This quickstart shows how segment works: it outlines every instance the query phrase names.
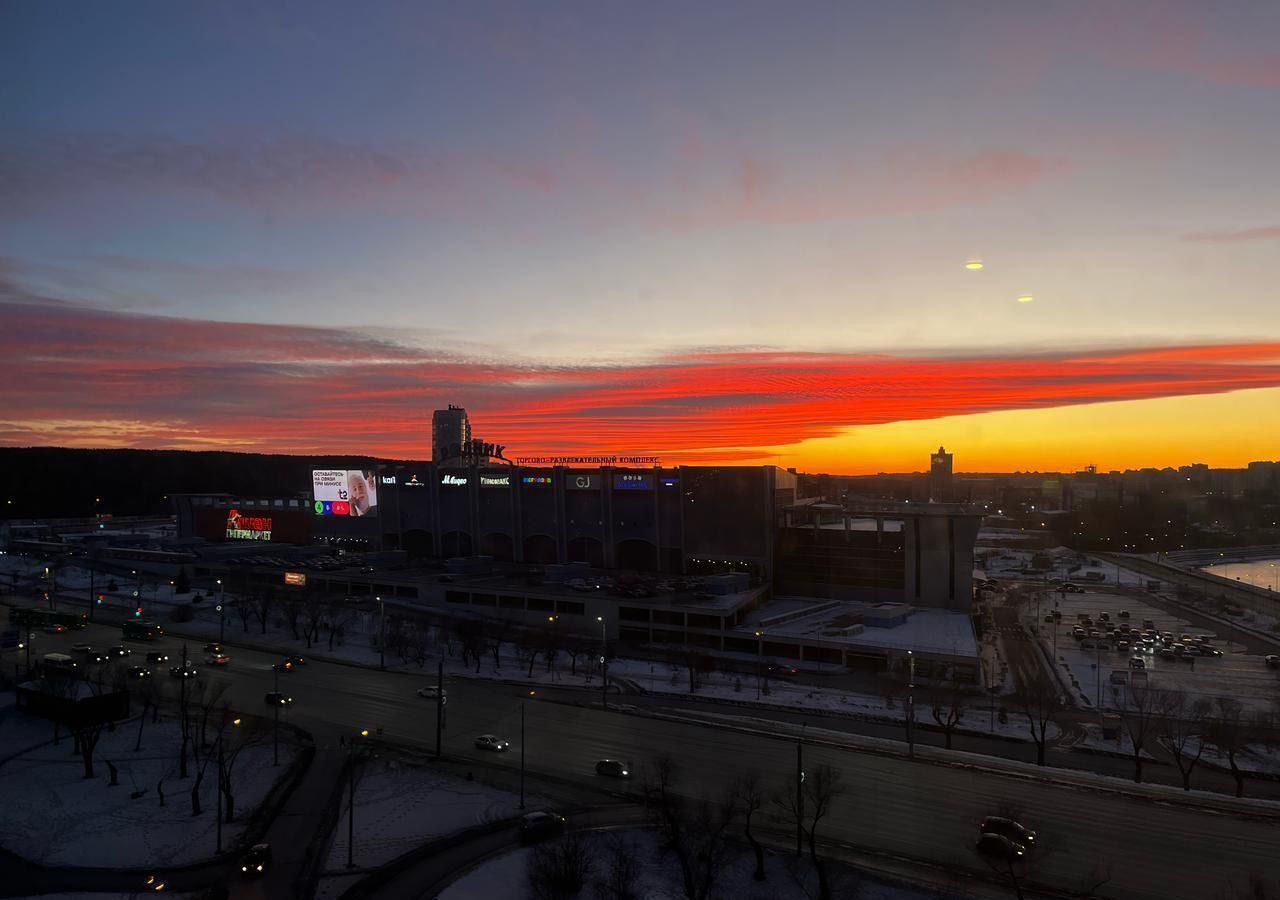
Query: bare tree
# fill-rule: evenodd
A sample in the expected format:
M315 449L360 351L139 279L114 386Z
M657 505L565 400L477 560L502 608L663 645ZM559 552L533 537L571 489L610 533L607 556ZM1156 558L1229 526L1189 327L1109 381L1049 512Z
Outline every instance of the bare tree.
M728 833L738 811L732 791L716 803L705 797L698 801L689 801L675 791L677 769L671 756L661 756L652 763L646 788L646 798L664 838L664 843L675 856L685 900L708 900L722 872L728 853Z
M1209 721L1206 736L1220 758L1225 756L1236 785L1235 797L1242 797L1244 789L1244 772L1238 767L1238 756L1244 752L1253 738L1253 723L1247 718L1241 702L1231 697L1217 697L1213 705L1212 717Z
M485 620L485 638L492 653L495 673L500 671L502 647L508 642L511 630L511 621L504 617Z
M248 633L249 623L255 612L255 604L253 600L246 596L237 597L233 602L233 606L240 618L242 625L242 633Z
M220 770L222 787L224 822L231 822L235 820L234 785L233 775L235 768L235 764L245 748L261 743L265 740L265 732L257 726L258 719L243 720L234 718L232 713L224 706L222 710L222 726L220 733L223 745L217 755L216 762Z
M789 777L787 786L775 798L775 803L791 826L802 831L809 850L810 861L818 882L819 900L832 900L832 889L826 863L818 853L818 833L821 822L830 814L835 802L844 792L841 772L826 764L821 764L811 772L802 773L798 786L796 774Z
M765 881L767 877L764 862L764 848L752 831L753 816L762 810L765 804L765 793L760 774L756 771L750 771L738 779L733 789L737 805L744 818L744 835L751 847L755 857L755 868L752 878L757 881Z
M926 686L923 691L923 699L929 709L933 719L943 732L946 749L952 749L953 733L962 720L964 711L970 698L967 688L955 679L953 675L937 683Z
M1124 696L1120 709L1120 716L1130 742L1131 751L1134 763L1134 783L1142 783L1143 756L1146 745L1158 735L1165 712L1170 702L1168 692L1154 687L1130 685Z
M277 598L275 590L269 586L259 592L254 598L253 611L260 624L262 634L266 634L268 624L272 611L276 608Z
M1169 750L1181 775L1184 790L1190 791L1192 774L1204 751L1206 743L1206 734L1211 705L1207 699L1201 698L1192 701L1184 690L1171 690L1160 724L1160 735L1165 747Z
M296 640L300 638L298 627L305 604L305 597L295 588L286 588L281 599L281 603L292 637Z
M595 883L594 900L641 900L639 881L641 874L641 868L636 849L623 835L615 835L610 838L605 854L606 871Z
M344 597L335 596L327 597L325 614L329 624L328 650L333 651L335 637L352 618L352 610L348 607Z
M527 864L527 876L530 893L535 900L570 900L578 895L587 882L592 870L592 852L587 842L581 834L571 833L554 841L540 844L533 849Z
M308 588L303 598L303 613L305 621L304 636L307 649L311 648L313 642L319 642L319 628L329 607L327 597L309 582Z
M1049 727L1066 708L1065 701L1055 680L1042 670L1038 669L1011 696L1012 703L1027 719L1029 732L1037 748L1037 765L1046 766L1046 752Z
M518 658L521 662L523 668L527 662L527 677L532 678L534 666L542 648L542 644L535 632L527 629L519 632L514 642L516 647Z
M482 660L486 650L486 627L483 621L469 618L461 618L454 623L454 631L461 646L462 661L465 666L474 663L476 674L480 672Z

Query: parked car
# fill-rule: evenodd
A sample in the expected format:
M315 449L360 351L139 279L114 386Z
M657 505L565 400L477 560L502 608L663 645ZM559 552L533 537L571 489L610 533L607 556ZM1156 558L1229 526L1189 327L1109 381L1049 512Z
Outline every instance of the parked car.
M1280 655L1268 655L1264 657L1264 664L1269 668L1280 669Z
M982 820L979 827L980 832L984 834L996 834L1001 835L1026 848L1032 847L1036 841L1036 833L1015 820L1000 816L988 816Z
M1145 661L1142 657L1130 657L1128 664L1131 669L1146 669Z
M1158 650L1158 657L1166 659L1176 659L1176 655L1173 650L1167 647L1163 647Z
M254 877L264 874L271 862L272 857L270 844L261 843L252 846L242 859L241 869L243 874Z
M161 665L167 663L170 657L165 653L152 651L147 653L146 658L147 663L151 665Z
M282 693L283 692L267 692L264 696L264 703L269 706L287 707L293 704L293 698Z
M509 749L510 743L492 734L484 734L475 738L474 743L477 749L488 750L494 752L503 752Z
M563 817L553 813L542 811L522 815L520 826L520 837L522 842L530 843L552 837L556 837L564 833L566 821Z
M595 767L597 775L622 778L629 777L630 766L626 761L618 760L605 759L597 762Z
M1025 850L1022 846L999 834L991 833L985 833L980 836L976 844L977 851L984 856L1007 861L1016 861L1022 859L1025 855Z
M1121 640L1116 643L1116 650L1120 652L1126 652L1130 650L1130 642L1123 640Z

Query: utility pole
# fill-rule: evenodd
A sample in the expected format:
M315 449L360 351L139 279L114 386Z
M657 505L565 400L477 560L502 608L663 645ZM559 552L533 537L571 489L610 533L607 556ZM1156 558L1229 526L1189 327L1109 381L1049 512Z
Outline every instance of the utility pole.
M601 655L600 657L602 669L602 708L607 710L607 646L606 623L604 617L598 615L597 619L601 624Z
M225 731L225 723L219 731L217 749L218 757L217 808L216 853L221 853L222 845L223 794L224 789L223 778L223 735Z
M280 699L278 689L279 672L273 668L274 686L273 690L277 693L276 701L273 705L273 766L279 766L278 745L278 727L279 721Z
M804 808L803 784L805 777L803 765L803 741L804 724L800 735L797 739L796 776L796 856L800 857L803 851L802 846Z
M436 724L436 747L435 758L440 760L442 751L442 733L444 721L445 707L447 700L444 690L443 673L443 661L439 661L438 666L438 690Z
M90 623L94 621L95 595L95 570L91 564L89 567L90 573L90 581L88 601L88 615Z
M225 610L224 600L225 598L225 588L222 579L218 578L216 582L219 589L219 597L217 606L217 610L219 614L219 644L224 640Z
M354 840L354 790L355 786L354 771L355 762L354 751L357 737L367 737L368 729L363 729L357 734L353 734L349 742L348 749L349 810L348 825L348 858L346 866L349 869L354 868L353 856Z
M520 796L519 807L522 811L525 807L525 784L526 762L526 730L525 725L527 700L529 696L533 696L534 692L530 690L522 702L520 709L520 740L521 744L520 763Z
M908 745L909 758L914 758L913 730L914 718L914 681L915 667L913 651L908 650L909 674L907 720L906 729Z
M380 629L379 636L380 664L380 669L385 670L385 609L383 599L378 595L376 599L379 605L379 625Z

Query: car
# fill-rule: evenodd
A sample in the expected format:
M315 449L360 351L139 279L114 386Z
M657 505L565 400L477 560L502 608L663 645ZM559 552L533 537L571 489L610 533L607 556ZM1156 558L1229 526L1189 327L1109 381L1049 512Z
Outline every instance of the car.
M1055 621L1054 617L1052 613L1044 615L1043 620L1046 623L1052 623Z
M1110 621L1110 614L1106 611L1099 613L1099 621Z
M170 676L173 677L187 679L198 676L198 670L190 664L183 666L174 666L170 667Z
M169 659L168 655L161 652L153 651L146 654L146 662L151 665L161 665L167 663Z
M1130 643L1125 640L1119 640L1116 644L1116 650L1120 652L1126 652L1130 650Z
M282 693L283 692L267 692L264 696L264 703L269 706L282 707L287 707L293 704L293 698Z
M626 761L619 760L605 759L597 762L595 768L597 775L622 778L629 778L630 766Z
M1268 655L1264 657L1264 664L1269 668L1280 669L1280 655Z
M1130 618L1130 612L1127 610L1119 610L1118 617L1122 619L1126 619Z
M241 873L252 878L263 874L270 865L272 857L270 844L261 843L252 846L241 860Z
M54 635L66 633L67 630L65 626L59 624L57 625L46 626L43 630L45 633Z
M1158 657L1166 659L1176 659L1177 655L1173 650L1167 647L1163 647L1158 650Z
M547 838L559 836L564 833L566 821L564 817L550 812L540 811L526 814L520 818L520 837L522 842L530 843Z
M1085 640L1081 645L1081 649L1091 650L1096 648L1095 642L1091 640Z
M1186 651L1186 645L1179 642L1174 642L1169 647L1175 654L1180 655L1184 654Z
M421 688L417 691L418 696L427 699L437 700L443 697L447 697L447 691L442 690L438 685L428 685Z
M1085 593L1084 588L1078 585L1067 583L1069 584L1064 585L1063 590L1068 593Z
M510 743L492 734L484 734L475 738L474 743L476 748L496 752L503 752L509 749Z
M979 831L983 834L996 834L1001 835L1026 848L1032 847L1036 841L1036 833L1015 820L1001 816L988 816L982 820L979 826Z
M1199 646L1199 652L1201 656L1208 657L1219 657L1223 656L1223 651L1205 644Z
M112 645L107 652L109 656L120 658L126 657L131 654L131 650L121 645Z
M306 665L306 660L300 656L292 656L286 657L286 661L291 663L294 667Z
M1129 668L1134 669L1146 669L1145 660L1141 657L1130 657L1128 664Z
M993 833L982 833L974 848L982 855L1011 862L1022 859L1025 855L1026 851L1024 847L1002 835Z
M223 654L209 655L205 659L206 664L218 666L222 666L228 664L231 660L230 656Z
M272 665L272 670L276 672L292 672L294 667L292 660L286 659L281 661L277 662Z
M151 670L143 666L131 666L126 671L127 677L134 680L140 680L152 677Z
M766 670L767 675L773 677L792 677L798 675L798 669L793 666L787 666L769 665Z
M213 655L219 655L224 653L224 649L219 643L209 643L203 647L204 652Z
M106 653L95 651L86 654L86 662L97 665L108 663L110 658Z
M88 643L76 643L70 648L73 653L88 655L93 652L93 648Z

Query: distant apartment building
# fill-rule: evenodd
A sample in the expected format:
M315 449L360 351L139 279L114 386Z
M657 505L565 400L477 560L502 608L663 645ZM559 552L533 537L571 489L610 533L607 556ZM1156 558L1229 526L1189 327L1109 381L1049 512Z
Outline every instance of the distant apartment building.
M930 455L929 484L929 499L934 502L946 502L952 499L953 477L953 454L946 452L945 447L939 446L938 451Z
M450 457L452 448L468 445L472 439L472 432L466 409L450 404L446 409L433 411L432 420L432 460L438 463L442 462Z

